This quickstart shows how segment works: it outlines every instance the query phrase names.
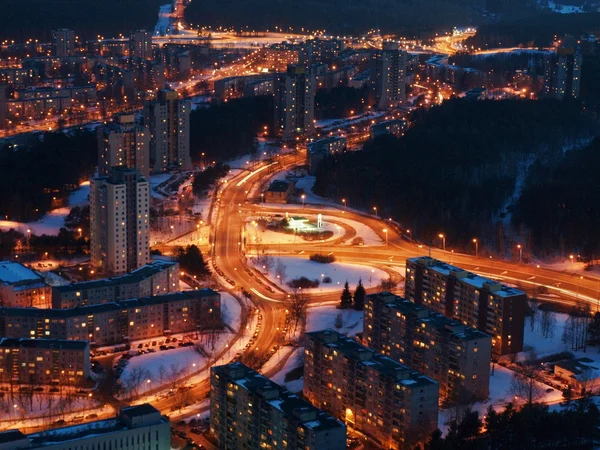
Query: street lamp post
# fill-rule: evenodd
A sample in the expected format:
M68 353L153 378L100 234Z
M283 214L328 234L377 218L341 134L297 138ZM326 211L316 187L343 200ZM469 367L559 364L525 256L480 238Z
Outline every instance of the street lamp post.
M446 238L444 234L442 233L441 233L437 236L442 239L442 247L443 251L446 251Z
M473 240L473 242L475 245L475 255L477 259L478 257L478 241L475 237Z
M519 261L521 265L523 262L522 254L523 252L523 248L521 244L518 244L517 247L519 250Z
M378 217L378 210L376 206L374 206L373 209L375 212L376 217Z
M302 203L303 209L305 205L305 194L303 194L301 195Z
M347 211L347 201L344 197L342 200L342 202L344 205L344 210Z
M384 228L383 231L385 233L386 241L386 247L388 244L388 229L386 228Z
M407 229L406 232L408 235L410 243L411 241L412 243L412 238L411 231L410 229Z

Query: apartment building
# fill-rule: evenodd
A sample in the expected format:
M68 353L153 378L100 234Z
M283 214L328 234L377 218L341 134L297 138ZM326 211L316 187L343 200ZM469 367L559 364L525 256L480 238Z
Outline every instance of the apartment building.
M526 293L519 290L469 272L430 257L419 257L406 260L406 270L405 293L406 298L415 303L430 308L434 311L491 335L492 355L496 357L523 351L524 324L527 299Z
M569 98L578 98L580 93L582 58L581 50L576 39L571 36L565 36L557 48L556 53L550 52L544 56L544 87L543 91L545 95L558 99Z
M118 302L122 300L161 295L180 291L179 286L179 264L175 262L156 260L124 276L52 287L52 308L63 309L114 302Z
M365 303L363 336L362 341L364 345L432 378L439 383L441 398L450 402L486 400L489 395L489 387L491 352L491 337L484 333L403 298L387 292L367 295Z
M58 29L52 31L52 55L58 57L73 56L75 52L75 34L73 30L67 29Z
M328 412L377 442L386 449L412 448L413 444L427 438L437 427L439 386L437 382L386 356L382 355L331 329L306 333L304 364L304 397L314 405Z
M129 56L133 58L145 59L148 60L153 59L152 38L152 34L145 30L136 30L130 34L129 43Z
M392 135L398 137L404 134L408 127L408 125L406 121L402 119L396 119L394 120L384 121L374 125L370 126L370 137L373 139L380 136L385 135Z
M327 156L345 151L347 146L347 140L345 137L332 136L325 138L316 140L307 144L307 163L311 175L315 175L320 164Z
M10 261L0 261L0 306L7 307L25 308L29 307L42 308L49 308L51 304L51 287L47 285L42 277L32 270L19 263Z
M305 67L300 65L289 65L286 73L279 75L275 83L274 124L273 131L285 140L292 140L313 135L315 130L314 121L314 99L316 92L315 74Z
M90 372L90 350L88 341L78 340L1 338L0 343L0 382L7 383L38 385L46 385L57 384L74 386L81 384L89 378Z
M149 222L150 184L136 170L121 166L111 168L108 176L95 178L91 182L90 198L91 236L91 265L100 272L112 276L128 273L149 263L150 259L149 236Z
M113 122L104 125L97 128L98 150L98 173L101 177L108 176L112 167L121 166L137 170L143 177L148 178L150 173L150 132L148 128L137 123L133 113L123 113L115 116Z
M0 336L15 338L89 340L94 347L124 343L178 333L196 332L204 329L219 328L222 324L220 294L209 289L203 289L143 298L65 309L0 308Z
M407 52L400 50L397 43L385 41L384 40L382 50L373 51L371 63L371 86L372 96L379 109L386 109L398 106L406 100L406 90L407 60L408 56Z
M321 411L243 364L238 362L227 365L211 367L210 412L211 432L217 439L219 449L224 450L260 449L267 448L275 450L346 450L346 426L328 414Z
M167 90L159 90L156 101L147 103L144 112L144 124L148 126L151 133L150 156L153 172L158 173L177 168L188 171L192 166L190 155L190 122L191 102L179 98L177 91Z
M41 448L51 450L116 450L120 449L137 450L167 450L171 448L171 429L168 417L162 416L160 412L150 404L143 404L122 408L115 418L86 423L81 425L59 428L38 433L26 435L18 430L11 430L0 432L0 449L5 450L37 449Z

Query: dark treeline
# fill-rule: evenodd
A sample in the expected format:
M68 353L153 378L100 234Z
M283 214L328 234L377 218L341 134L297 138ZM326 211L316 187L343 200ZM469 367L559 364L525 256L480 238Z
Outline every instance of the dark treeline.
M547 47L554 41L555 36L559 37L568 33L577 37L585 33L597 35L600 30L600 13L578 14L564 14L548 12L538 12L533 15L515 20L484 24L479 27L475 36L468 38L465 43L468 47L483 48L511 47L515 46Z
M264 30L273 30L277 26L285 30L291 27L299 31L304 27L308 27L312 30L324 30L338 34L355 34L364 33L373 28L380 28L382 32L397 33L408 36L429 36L443 28L449 29L457 23L467 23L478 16L469 11L467 0L421 0L417 2L406 0L376 0L369 2L358 0L296 0L285 2L277 0L207 0L192 2L185 11L185 17L188 22L195 24Z
M450 57L449 62L458 66L472 68L487 72L491 71L500 72L513 72L520 69L529 69L533 68L537 69L537 74L543 74L543 59L544 53L534 54L527 52L521 52L517 53L500 53L492 55L479 56L466 53L458 53Z
M531 232L533 247L540 256L546 251L560 246L571 251L577 251L588 256L600 256L600 195L600 178L597 171L600 166L600 139L596 139L588 146L580 150L572 150L566 153L558 168L539 160L532 166L521 196L516 205L513 221L516 226L525 225Z
M368 141L362 151L340 154L325 160L319 168L314 189L318 194L337 199L346 198L350 205L370 210L375 206L384 217L392 217L412 230L413 236L424 242L435 242L439 232L445 232L454 245L468 246L474 236L503 252L506 246L496 229L514 192L518 175L537 159L550 168L562 162L563 148L576 145L582 137L591 136L595 125L580 113L581 107L575 102L507 100L503 101L473 101L456 98L430 110L418 110L413 118L414 124L401 139L385 136Z
M346 117L352 114L360 114L366 110L368 103L367 99L368 93L366 88L360 89L356 89L345 86L341 86L329 90L321 89L317 91L315 98L315 116L317 120L324 120L343 117Z
M59 206L68 193L93 174L97 161L97 144L95 133L90 131L77 131L70 135L61 132L45 133L40 141L30 146L21 146L14 148L7 146L0 149L0 217L23 222L37 219L53 207Z
M194 111L191 115L190 135L191 156L194 162L201 162L203 152L208 160L225 160L253 152L256 148L256 136L266 126L271 127L273 114L273 96L260 96L231 100L220 103L216 103L207 108Z
M166 3L162 0L3 0L0 15L0 42L6 39L21 42L31 39L37 39L41 42L49 42L51 38L51 30L59 28L71 28L81 40L94 39L99 35L106 37L113 37L121 33L127 36L130 31L140 28L145 28L152 31L158 17L159 6Z
M224 177L229 171L231 167L218 161L214 166L208 166L204 171L198 172L194 175L194 179L192 185L193 193L197 196L202 196L205 191L218 179Z
M33 253L40 258L44 256L54 257L59 256L67 256L73 254L81 254L89 252L89 240L82 236L78 231L61 228L57 236L51 235L43 235L39 236L34 234L27 236L16 230L12 229L4 231L0 230L0 258L14 258L15 253L20 253L25 252L29 254Z
M460 421L452 421L447 435L443 439L438 429L425 445L425 450L487 450L576 449L580 450L596 448L599 437L600 413L595 403L588 398L570 403L558 410L550 411L548 406L536 403L528 404L517 410L511 403L503 412L498 413L490 406L483 420L477 412L467 410Z

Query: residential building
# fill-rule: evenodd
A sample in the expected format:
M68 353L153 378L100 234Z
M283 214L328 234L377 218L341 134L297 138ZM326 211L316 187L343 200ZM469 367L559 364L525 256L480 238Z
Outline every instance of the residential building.
M567 360L558 362L554 365L554 376L562 381L566 385L578 393L585 394L596 394L600 388L600 364L590 358L584 357L571 360Z
M362 341L364 345L432 378L440 384L440 397L451 402L486 400L489 395L490 363L491 359L491 339L489 335L451 319L422 306L388 292L367 295L365 303L363 332Z
M18 338L89 340L92 347L112 345L180 333L196 333L201 330L218 328L222 325L220 294L209 289L202 289L101 304L65 309L0 308L0 336Z
M147 104L144 113L144 122L149 128L151 133L150 156L153 172L155 173L177 168L188 171L192 167L190 155L190 122L191 102L180 99L177 91L167 90L160 90L157 96L157 100Z
M17 430L11 430L0 432L0 450L21 450L42 448L46 450L115 450L119 449L140 450L168 450L171 445L171 429L168 417L162 416L160 412L150 404L143 404L122 408L116 418L49 430L38 433L26 435Z
M524 324L527 299L526 293L519 290L469 272L430 257L419 257L406 260L405 297L414 303L425 306L441 314L491 335L492 347L492 355L496 357L523 351Z
M1 338L0 343L0 382L17 384L46 385L57 384L73 386L83 384L90 376L90 349L88 340L75 340L12 338Z
M108 176L111 168L117 166L123 166L132 169L137 169L143 177L148 178L150 170L149 154L150 150L150 132L148 127L137 124L133 113L123 113L115 116L113 122L97 128L98 148L98 176Z
M578 41L571 36L566 36L562 41L554 53L546 54L544 60L544 94L559 99L566 97L578 98L580 91L582 56Z
M294 193L295 183L293 182L281 180L273 180L270 184L266 192L266 197L265 201L268 203L279 203L284 204L288 202L293 194Z
M292 140L314 134L314 99L316 91L315 75L306 67L299 65L289 65L286 73L279 75L275 83L274 127L274 131L285 140Z
M324 39L316 37L317 38L308 39L303 45L302 54L301 52L302 62L308 64L312 64L316 62L327 62L338 56L345 48L344 41L337 39Z
M102 273L113 276L128 273L149 263L150 259L149 248L149 222L150 184L136 170L121 166L111 168L108 176L96 178L91 181L90 199L91 235L91 265Z
M4 130L7 125L7 111L6 92L7 86L0 81L0 130Z
M321 408L372 439L384 448L397 450L412 447L417 442L423 441L437 428L439 387L437 382L388 357L384 356L333 330L329 329L305 334L304 377L303 396L316 407Z
M51 287L46 284L44 280L39 274L17 262L7 261L0 261L0 306L7 307L15 307L26 308L30 307L41 308L49 308L51 304Z
M64 309L107 303L118 302L122 300L153 296L175 292L179 292L179 263L157 260L150 263L128 274L118 277L76 283L52 287L52 308L59 309Z
M58 57L73 56L75 52L75 34L73 30L67 29L52 30L52 55Z
M408 126L406 121L402 119L395 119L391 120L385 121L375 124L370 127L370 135L372 139L384 135L392 135L398 137L404 134Z
M329 155L342 152L346 150L347 141L345 137L332 136L311 142L307 145L307 163L311 175L316 175L317 170L321 162Z
M145 30L136 30L130 34L129 43L129 56L132 58L137 58L142 59L149 60L153 59L152 36L151 33Z
M257 450L267 448L275 450L346 450L346 426L328 414L321 411L243 364L238 362L227 365L211 367L210 412L211 433L216 437L219 449L226 450L253 449Z
M371 87L373 99L379 109L386 109L395 107L405 102L406 96L407 52L399 49L398 44L394 42L384 41L382 49L373 52L371 64Z

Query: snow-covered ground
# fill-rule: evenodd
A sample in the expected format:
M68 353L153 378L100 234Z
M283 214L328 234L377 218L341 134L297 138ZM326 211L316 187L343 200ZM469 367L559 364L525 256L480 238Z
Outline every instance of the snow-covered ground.
M157 23L154 29L154 36L166 36L167 32L170 27L170 16L172 9L172 4L166 4L161 6L160 6Z
M274 283L283 288L285 288L287 282L304 276L312 280L321 280L326 277L331 277L332 283L320 283L319 287L309 290L313 292L329 292L340 291L347 280L352 290L361 278L363 283L366 288L377 286L383 280L388 280L387 272L369 266L349 264L337 262L329 264L324 264L297 257L273 257L273 265L266 276ZM275 271L278 263L279 259L286 267L283 283L278 279ZM256 268L264 272L261 264L252 256L249 258Z
M242 311L240 303L230 293L226 292L220 292L222 305L221 304L221 309L224 323L231 327L233 330L238 331L241 325L241 315Z
M582 6L570 5L566 5L549 1L548 4L548 9L561 14L577 14L585 12Z
M350 226L356 231L356 236L362 238L364 242L364 245L383 245L384 241L369 227L359 222L349 219L335 217L323 216L324 220L336 220ZM352 243L351 240L345 243L349 245Z
M303 365L303 359L304 347L300 347L295 349L288 358L285 364L280 371L279 371L270 379L278 384L286 387L290 391L294 393L302 392L303 386L303 378L301 378L287 382L285 380L286 375L291 371Z
M63 228L65 220L71 209L76 206L83 206L89 203L90 183L87 181L80 185L78 189L70 193L67 203L68 206L55 209L46 214L40 221L26 223L4 220L0 220L0 229L5 231L12 228L19 231L24 234L27 234L27 230L36 235L58 235L60 228Z
M305 201L306 204L331 204L331 201L323 198L313 193L312 189L314 185L316 180L315 176L306 175L306 176L299 178L296 182L296 188L304 191L306 196Z
M304 240L302 237L292 233L286 233L274 231L267 229L263 231L257 226L252 225L253 219L248 217L245 227L245 231L247 243L266 245L271 245L297 243L310 242ZM329 238L324 240L323 242L337 239L344 235L345 231L342 226L329 222L323 221L320 232L330 231L334 234ZM307 217L312 225L316 224L318 218ZM298 211L298 215L302 214Z
M333 329L341 333L349 336L353 336L363 331L363 312L350 309L341 310L336 308L336 305L328 305L324 306L309 307L308 311L305 330L309 332L317 331L329 328ZM335 324L337 316L342 313L342 328L336 328Z

